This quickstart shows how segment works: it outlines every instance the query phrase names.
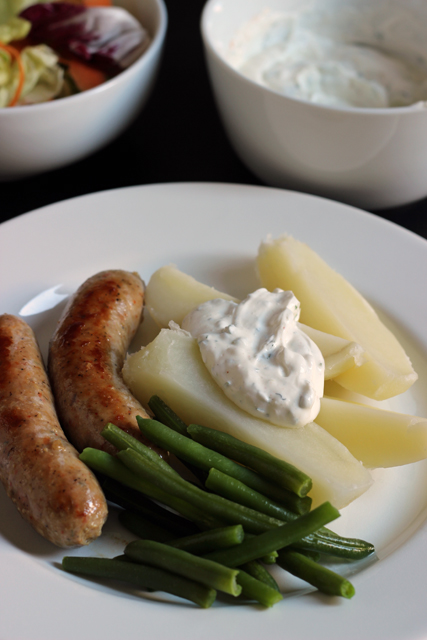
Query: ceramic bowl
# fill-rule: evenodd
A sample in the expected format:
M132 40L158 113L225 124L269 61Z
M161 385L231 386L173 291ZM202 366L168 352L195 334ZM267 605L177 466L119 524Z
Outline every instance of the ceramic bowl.
M121 0L118 4L131 12L149 32L152 40L148 48L137 61L118 75L97 87L69 97L41 104L0 109L0 180L8 180L21 178L64 166L87 156L111 141L127 127L140 111L150 94L158 71L167 28L167 13L163 0Z
M423 0L208 0L202 13L201 28L208 70L219 112L232 145L241 159L254 174L269 185L313 193L372 210L402 205L427 196L427 103L421 100L412 105L388 108L342 107L326 106L284 95L245 77L230 61L236 34L242 26L263 12L297 12L323 33L377 47L380 38L385 49L406 57L419 66L427 79L427 3Z

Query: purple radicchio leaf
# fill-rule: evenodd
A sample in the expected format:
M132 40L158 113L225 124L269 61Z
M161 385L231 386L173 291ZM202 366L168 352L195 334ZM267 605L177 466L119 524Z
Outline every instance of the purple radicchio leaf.
M107 7L101 6L89 7L63 2L51 2L32 5L21 12L20 16L31 22L32 26L28 37L32 44L46 44L64 57L74 56L111 76L115 75L132 64L146 49L150 41L148 33L132 15L120 7Z

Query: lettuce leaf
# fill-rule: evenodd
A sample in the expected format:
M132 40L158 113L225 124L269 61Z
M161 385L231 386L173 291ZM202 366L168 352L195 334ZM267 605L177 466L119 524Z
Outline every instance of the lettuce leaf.
M25 47L21 52L21 58L25 73L24 84L18 104L23 105L44 102L54 98L61 92L63 81L63 69L57 64L58 58L54 51L45 45ZM17 63L13 61L7 52L0 50L0 107L7 107L14 96L19 80L19 73Z
M44 0L0 0L0 25L7 23L11 18L18 15L22 11L29 6Z
M31 28L31 23L28 21L18 17L11 17L8 21L4 23L0 23L0 42L7 44L13 40L19 40L25 38L28 34Z

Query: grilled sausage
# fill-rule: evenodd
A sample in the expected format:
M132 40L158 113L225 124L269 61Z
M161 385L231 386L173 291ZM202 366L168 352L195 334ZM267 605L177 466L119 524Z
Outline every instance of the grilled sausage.
M88 447L98 448L114 454L117 450L99 434L107 423L111 422L150 446L137 427L136 416L148 417L140 403L131 395L120 374L128 347L141 321L144 295L144 284L137 274L119 270L112 270L99 273L85 281L72 298L67 306L51 341L49 352L48 369L60 421L68 438L78 450Z
M77 451L67 440L59 424L54 407L52 394L35 337L30 327L22 320L11 315L5 314L0 316L0 480L21 514L43 536L60 547L86 545L99 536L107 515L107 504L94 474L79 460Z

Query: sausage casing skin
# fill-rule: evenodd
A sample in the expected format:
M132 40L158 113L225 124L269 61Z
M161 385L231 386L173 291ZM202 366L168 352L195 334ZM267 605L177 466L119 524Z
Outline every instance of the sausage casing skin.
M33 331L23 320L8 314L0 315L0 480L21 514L43 536L60 547L73 547L87 544L99 536L107 516L107 505L101 489L94 475L79 459L77 451L67 440L59 424L48 379Z
M142 435L137 425L136 416L148 417L144 409L129 391L121 376L121 371L128 347L137 330L142 318L144 295L144 285L138 274L120 270L110 270L98 273L85 281L70 300L60 320L50 344L48 370L60 422L68 438L80 452L86 447L98 448L114 454L117 450L100 435L107 423L111 422L133 436L154 448Z

